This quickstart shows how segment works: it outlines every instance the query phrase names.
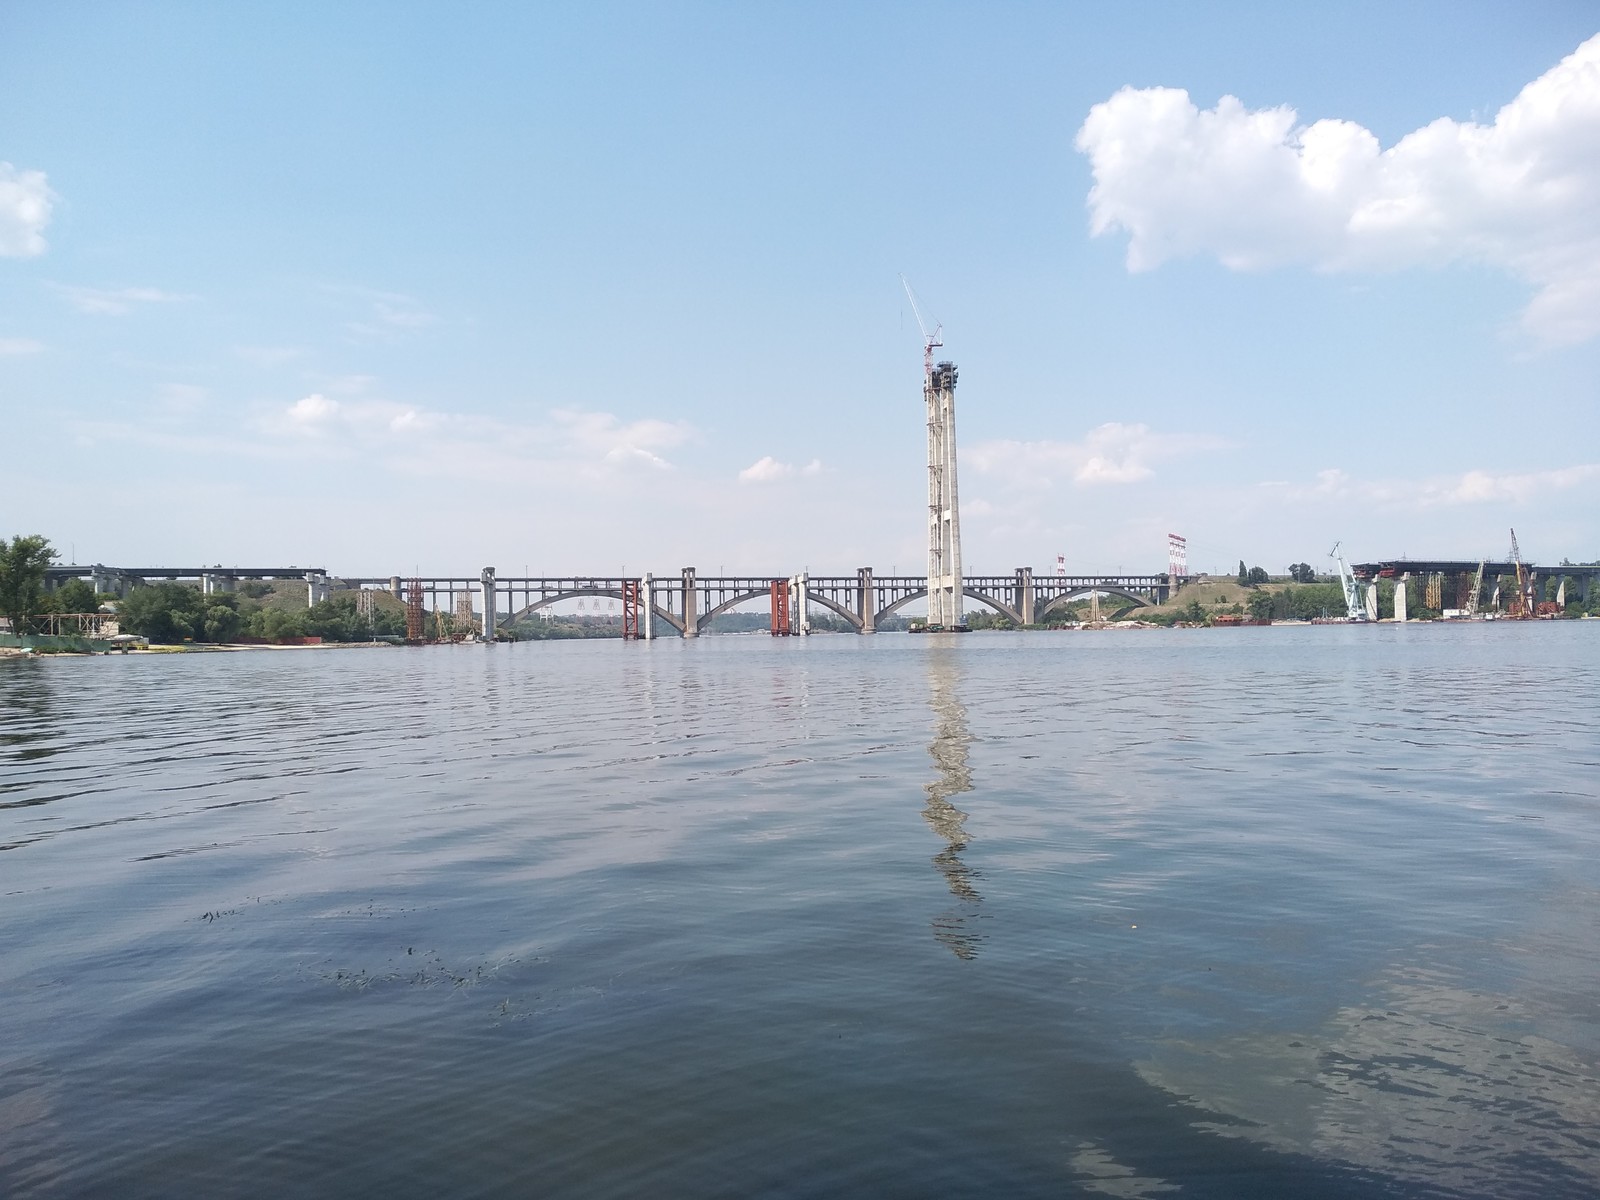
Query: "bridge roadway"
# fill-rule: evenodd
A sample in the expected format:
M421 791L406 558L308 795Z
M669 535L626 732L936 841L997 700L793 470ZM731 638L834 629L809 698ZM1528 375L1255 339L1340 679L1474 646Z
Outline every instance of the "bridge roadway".
M927 597L927 576L879 576L869 567L841 576L799 574L785 578L764 575L702 576L691 566L674 575L502 577L489 567L477 576L397 576L341 579L344 586L382 588L403 599L413 578L427 599L427 607L453 609L458 595L468 592L497 627L566 600L593 597L624 598L624 584L637 583L642 603L642 635L654 637L658 620L688 638L704 633L716 617L744 603L769 597L774 582L795 587L797 617L809 601L839 616L861 633L874 633L879 623L909 603ZM964 595L1025 626L1043 621L1051 612L1093 592L1126 601L1128 608L1162 604L1172 593L1169 575L1034 575L1031 567L1018 567L1009 575L964 577Z

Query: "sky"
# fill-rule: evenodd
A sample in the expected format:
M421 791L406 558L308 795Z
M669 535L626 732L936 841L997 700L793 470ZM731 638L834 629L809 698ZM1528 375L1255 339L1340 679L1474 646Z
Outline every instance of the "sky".
M319 566L337 575L508 574L922 572L926 546L926 442L920 332L901 275L961 371L956 407L965 568L1161 572L1169 532L1187 536L1191 571L1328 566L1336 540L1352 559L1503 556L1513 527L1526 558L1600 560L1600 9L1584 2L1353 4L774 4L14 3L0 5L0 536L39 532L81 564Z

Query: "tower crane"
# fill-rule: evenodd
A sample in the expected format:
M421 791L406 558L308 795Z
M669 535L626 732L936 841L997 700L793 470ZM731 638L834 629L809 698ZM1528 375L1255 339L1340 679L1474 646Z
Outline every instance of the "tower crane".
M923 319L914 294L903 273L900 278L922 335L924 347L925 371L925 378L931 377L933 369L933 349L943 346L942 337L942 323L936 323L935 329L930 333Z

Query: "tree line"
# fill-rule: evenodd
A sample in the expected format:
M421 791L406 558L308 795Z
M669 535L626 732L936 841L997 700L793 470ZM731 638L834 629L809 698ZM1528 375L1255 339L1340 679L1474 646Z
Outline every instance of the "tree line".
M370 616L360 613L355 592L340 593L306 608L277 608L261 604L262 597L245 592L204 594L196 587L179 583L166 582L134 588L117 605L120 628L163 644L179 642L226 643L246 637L273 641L312 636L335 642L352 642L405 636L404 612L374 604Z

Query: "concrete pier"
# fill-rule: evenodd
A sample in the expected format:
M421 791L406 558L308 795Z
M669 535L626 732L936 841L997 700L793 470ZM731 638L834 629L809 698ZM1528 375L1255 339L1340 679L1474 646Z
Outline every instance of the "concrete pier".
M497 604L496 572L494 567L486 566L481 570L480 581L483 618L482 639L491 643L495 641L498 623Z
M698 636L698 593L695 585L696 573L694 567L685 567L682 571L682 616L684 623L683 638L693 638Z

